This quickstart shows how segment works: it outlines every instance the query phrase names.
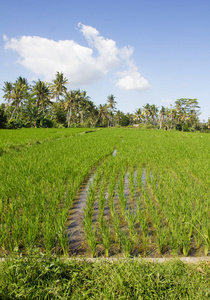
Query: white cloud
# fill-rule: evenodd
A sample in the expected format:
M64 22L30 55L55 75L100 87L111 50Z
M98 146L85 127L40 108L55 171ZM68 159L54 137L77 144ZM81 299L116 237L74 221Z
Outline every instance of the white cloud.
M3 40L5 41L9 40L8 39L6 35L3 35Z
M115 41L111 39L104 38L96 28L79 23L78 27L84 36L88 43L88 47L82 46L72 40L61 40L57 41L51 40L37 36L23 36L19 38L14 38L8 39L4 34L3 38L5 42L5 49L11 49L15 51L20 55L18 62L38 76L43 75L48 82L53 79L57 71L62 72L69 79L69 83L74 86L77 86L81 84L87 84L103 78L109 71L116 70L124 64L128 70L116 73L117 76L121 77L117 83L117 87L129 90L133 89L138 90L149 87L147 80L142 77L134 63L132 62L131 57L133 53L133 48L129 46L128 47L118 48Z
M116 73L122 78L118 80L117 85L119 87L126 90L142 90L150 87L150 86L147 80L143 77L142 77L134 63L131 62L128 64L129 66L128 70L121 72Z

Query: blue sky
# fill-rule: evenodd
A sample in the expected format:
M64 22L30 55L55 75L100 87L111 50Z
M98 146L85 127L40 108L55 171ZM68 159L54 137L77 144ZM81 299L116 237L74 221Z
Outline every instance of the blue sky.
M180 98L197 98L202 112L200 119L207 120L210 115L210 0L105 0L76 0L50 0L29 0L0 0L0 88L2 88L5 81L15 81L18 76L26 77L29 81L40 79L50 81L54 78L56 71L62 72L69 80L68 88L86 90L92 101L97 105L105 103L108 95L114 94L117 102L117 108L125 112L131 112L147 103L152 104L168 106ZM3 92L0 90L0 102L3 102Z

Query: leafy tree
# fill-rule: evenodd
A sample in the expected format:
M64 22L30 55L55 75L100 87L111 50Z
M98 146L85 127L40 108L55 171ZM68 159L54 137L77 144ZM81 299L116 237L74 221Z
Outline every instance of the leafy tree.
M134 124L135 116L134 114L128 113L126 115L129 121L129 124L127 125L133 125ZM124 117L123 119L125 119ZM124 124L123 126L125 126Z
M123 115L120 120L119 122L120 126L128 126L130 124L130 120L128 116L123 114Z
M51 110L51 118L49 119L54 120L55 124L61 124L65 126L67 126L66 121L67 123L66 117L66 113L64 107L64 101L61 101L57 103L56 102L52 103Z
M0 109L0 129L4 129L7 128L7 116L5 112L5 104L1 104Z
M200 113L197 99L183 98L176 100L175 102L177 113L177 125L180 125L182 129L183 132L184 128L184 124L187 123L188 127L194 125L192 124L198 121L198 117Z

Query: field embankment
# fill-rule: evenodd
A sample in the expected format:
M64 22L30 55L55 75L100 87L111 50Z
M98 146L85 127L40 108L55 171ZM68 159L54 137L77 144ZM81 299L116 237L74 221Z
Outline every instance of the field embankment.
M129 259L125 261L119 260L111 262L105 260L101 261L92 262L85 260L77 261L79 260L64 261L51 257L32 255L26 256L28 257L5 261L0 266L0 291L1 299L96 299L144 299L153 300L162 299L172 300L185 299L209 299L210 295L210 287L209 283L210 275L210 263L186 264L179 260L165 263L163 264L147 262L141 262Z

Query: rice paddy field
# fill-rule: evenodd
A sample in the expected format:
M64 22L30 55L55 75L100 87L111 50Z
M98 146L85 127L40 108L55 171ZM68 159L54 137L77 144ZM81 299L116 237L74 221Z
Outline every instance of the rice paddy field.
M34 250L49 254L53 253L77 257L158 257L201 256L208 255L210 251L210 195L209 191L210 181L210 135L202 133L166 132L168 131L113 128L94 130L71 128L73 129L38 129L0 130L0 256L4 257L13 253L27 254Z

